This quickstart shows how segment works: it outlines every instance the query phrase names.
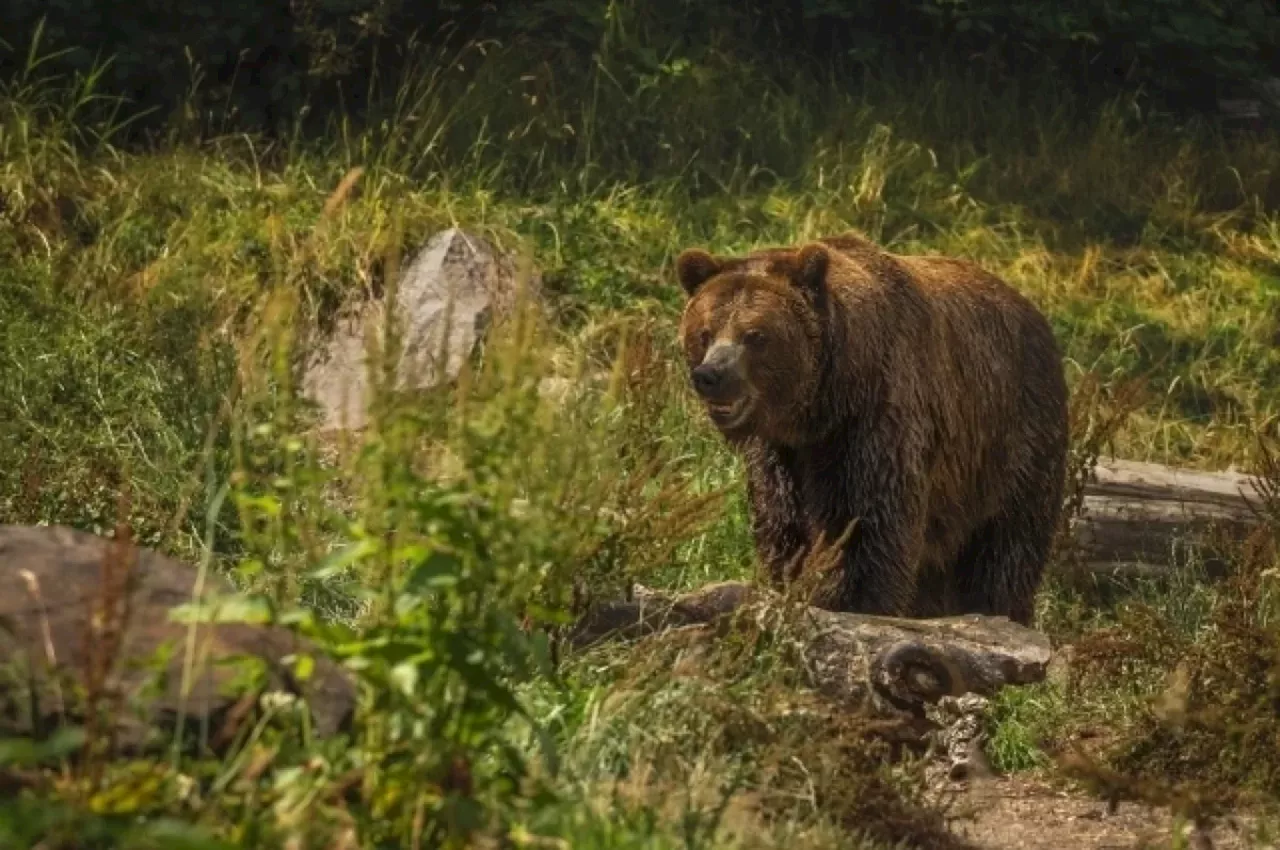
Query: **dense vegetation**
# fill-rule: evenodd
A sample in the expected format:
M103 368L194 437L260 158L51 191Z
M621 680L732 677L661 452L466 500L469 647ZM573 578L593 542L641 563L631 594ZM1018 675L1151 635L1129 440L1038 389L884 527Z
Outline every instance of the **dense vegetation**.
M348 740L316 741L287 709L269 714L229 756L114 763L101 775L72 758L77 739L0 745L0 815L0 846L192 846L198 835L250 846L878 847L950 846L942 811L910 768L892 770L859 719L825 714L788 663L785 617L697 665L666 645L553 660L544 637L584 594L612 594L633 580L667 588L750 574L752 562L737 465L695 413L673 354L673 253L695 242L728 252L855 227L893 248L968 255L1007 277L1049 313L1065 349L1083 425L1135 404L1105 446L1123 456L1209 468L1262 463L1280 398L1280 149L1273 134L1222 127L1203 107L1275 67L1280 13L1267 3L1054 4L1000 0L767 4L570 2L498 3L464 15L460 4L338 3L195 5L168 19L151 6L69 2L13 5L0 107L0 522L54 522L106 533L125 520L140 541L195 561L207 556L359 672L362 710ZM1274 551L1260 540L1224 584L1190 572L1109 592L1056 579L1043 593L1040 624L1091 662L1086 675L1003 696L990 749L1002 769L1048 769L1080 728L1108 728L1101 766L1054 767L1132 795L1175 799L1190 815L1278 799L1277 762L1262 755L1274 740ZM295 392L300 345L340 304L375 285L433 231L456 222L533 256L553 310L506 325L467 380L424 401L379 400L372 428L345 452L316 442ZM539 379L602 374L565 403L539 397ZM1175 669L1183 697L1176 724L1157 700ZM330 195L354 167L365 169L349 195Z
M792 68L840 66L845 70L938 72L942 67L970 67L989 84L1002 86L1046 74L1080 92L1102 95L1145 89L1154 102L1182 110L1212 105L1215 96L1247 93L1258 78L1277 72L1280 15L1267 0L1209 3L1198 0L1154 0L1133 4L1072 0L1047 6L1030 0L793 0L787 3L669 0L641 3L618 0L494 0L482 3L388 0L277 0L187 4L180 8L150 1L124 6L104 0L9 0L5 16L13 32L28 33L41 21L62 67L86 72L102 55L115 57L103 83L159 111L160 122L177 102L191 99L242 126L291 125L304 104L316 109L337 94L347 110L361 111L370 104L369 80L380 74L399 74L414 65L409 35L436 46L484 43L525 53L522 77L539 69L566 72L588 65L608 71L608 81L627 90L674 67L702 64L716 54L755 64L763 58ZM22 67L19 53L8 67Z

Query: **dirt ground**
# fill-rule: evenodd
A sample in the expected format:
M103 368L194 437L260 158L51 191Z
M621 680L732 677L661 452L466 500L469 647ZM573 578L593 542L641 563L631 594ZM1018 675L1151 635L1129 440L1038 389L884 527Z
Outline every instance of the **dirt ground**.
M1114 813L1108 814L1106 802L1059 789L1033 779L1004 777L975 780L958 791L957 806L974 811L975 819L956 822L954 830L986 850L1136 850L1142 848L1166 850L1259 850L1277 845L1252 842L1247 832L1249 825L1217 824L1208 835L1191 835L1188 828L1178 837L1174 820L1168 811L1122 802Z

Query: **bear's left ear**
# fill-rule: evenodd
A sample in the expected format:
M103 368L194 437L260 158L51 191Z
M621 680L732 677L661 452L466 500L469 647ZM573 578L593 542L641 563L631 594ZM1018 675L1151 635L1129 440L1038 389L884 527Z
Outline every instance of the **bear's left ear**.
M824 289L830 257L826 246L818 243L811 243L804 246L797 255L794 277L796 284L811 294L816 295L820 294Z
M722 263L705 251L700 249L685 249L677 258L676 263L677 277L682 287L688 296L692 297L703 284L721 270Z

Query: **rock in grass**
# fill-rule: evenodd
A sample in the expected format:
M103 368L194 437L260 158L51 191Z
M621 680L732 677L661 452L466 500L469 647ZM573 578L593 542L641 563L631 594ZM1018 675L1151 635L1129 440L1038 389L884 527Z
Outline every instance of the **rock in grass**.
M425 390L456 379L466 361L472 357L492 326L513 313L522 283L532 296L541 286L533 272L523 279L514 262L480 237L454 228L435 234L406 268L396 291L396 315L400 323L402 352L395 372L399 389ZM324 430L360 429L366 424L369 393L366 339L369 330L380 340L386 312L383 298L361 303L339 318L333 330L310 355L303 383L304 393L320 405Z
M194 654L188 659L190 624L170 619L170 609L197 601L195 568L158 553L67 528L0 525L0 735L42 736L65 722L84 722L84 695L90 687L122 707L111 712L117 742L127 751L151 743L169 743L166 734L182 716L186 730L204 734L211 745L223 744L263 691L294 693L309 705L317 733L329 736L345 725L355 709L355 684L340 666L314 653L311 675L300 678L288 657L310 652L306 641L285 628L245 623L200 623L195 626ZM234 590L223 578L207 575L199 599L207 601ZM249 659L264 674L251 681L235 658ZM189 672L190 688L183 694L184 668Z

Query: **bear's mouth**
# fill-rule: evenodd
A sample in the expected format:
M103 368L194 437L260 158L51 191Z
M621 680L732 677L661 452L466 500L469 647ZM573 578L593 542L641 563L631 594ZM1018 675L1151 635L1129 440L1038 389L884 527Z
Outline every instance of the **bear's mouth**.
M743 397L733 402L720 404L707 402L706 407L709 416L715 425L722 430L733 430L744 424L752 412L752 406L749 398Z

